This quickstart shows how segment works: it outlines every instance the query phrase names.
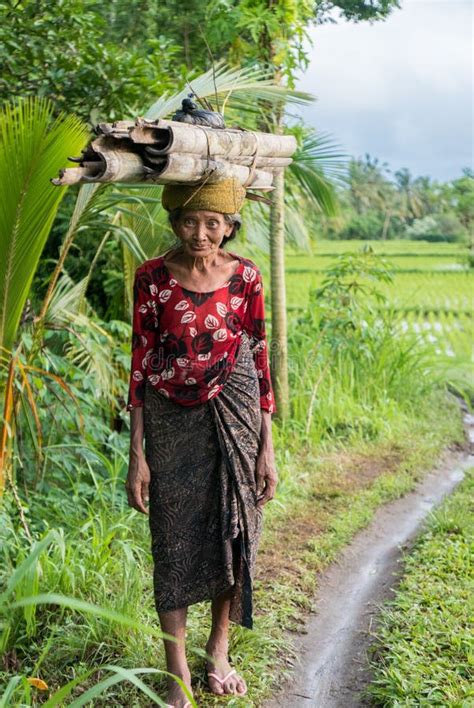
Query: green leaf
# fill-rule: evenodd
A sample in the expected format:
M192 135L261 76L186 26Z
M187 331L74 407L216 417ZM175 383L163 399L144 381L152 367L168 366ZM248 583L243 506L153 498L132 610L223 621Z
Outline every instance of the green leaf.
M144 624L122 614L114 611L73 597L69 597L54 593L29 596L9 604L10 609L45 604L49 605L53 604L68 608L75 611L89 613L97 617L102 617L111 621L133 628L157 638L163 638L163 636L173 639L159 630Z
M22 677L17 675L12 677L7 685L3 694L0 698L0 708L7 708L12 705L10 700L14 693L18 685L22 681Z
M228 68L223 60L215 64L215 75L211 69L197 77L189 80L188 85L181 91L173 95L163 95L149 108L145 115L146 119L154 119L163 118L181 107L181 102L192 91L200 98L214 99L216 92L219 99L221 113L225 108L221 99L225 100L231 95L237 100L241 106L250 109L257 99L264 99L270 102L281 101L291 104L302 105L312 101L313 97L305 92L293 90L276 84L274 80L269 78L264 70L252 66L239 69Z
M102 668L112 671L114 675L107 677L91 688L70 704L70 708L80 708L100 695L109 687L125 680L130 681L146 695L158 705L166 708L167 704L136 675L142 673L169 673L164 671L156 669L126 669L122 667L110 665L107 665ZM178 679L179 684L184 687L183 681ZM192 699L187 690L188 697ZM194 701L192 705L196 705Z
M59 542L60 538L56 531L50 530L42 540L35 543L30 552L20 565L19 564L9 578L6 590L0 595L0 605L6 602L8 598L14 591L23 578L37 561L40 555L49 544L55 540Z
M0 345L9 351L13 349L21 316L38 262L49 233L59 205L65 193L65 188L53 186L50 181L67 162L68 155L77 155L86 144L88 137L88 128L76 117L62 114L52 122L53 104L45 99L30 98L6 105L0 110L0 327Z

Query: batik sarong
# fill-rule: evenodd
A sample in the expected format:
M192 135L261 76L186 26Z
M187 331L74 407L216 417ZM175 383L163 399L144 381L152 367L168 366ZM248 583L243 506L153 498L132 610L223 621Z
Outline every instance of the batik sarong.
M251 341L244 332L233 370L219 394L205 403L193 407L183 406L166 398L148 383L145 390L144 415L145 455L151 472L149 514L154 574L153 578L155 605L158 612L181 608L200 601L212 599L229 588L233 588L230 612L230 620L247 627L252 628L252 587L257 549L262 527L262 509L257 507L255 470L260 441L261 416L258 380L253 358Z

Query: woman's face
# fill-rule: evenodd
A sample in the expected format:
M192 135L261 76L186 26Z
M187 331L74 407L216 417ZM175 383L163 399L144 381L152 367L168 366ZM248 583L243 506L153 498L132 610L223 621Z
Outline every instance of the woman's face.
M229 236L233 228L232 224L227 223L222 213L215 212L204 210L186 210L181 214L179 219L174 225L174 232L180 240L186 254L194 257L199 256L201 257L210 255L218 250L225 236Z

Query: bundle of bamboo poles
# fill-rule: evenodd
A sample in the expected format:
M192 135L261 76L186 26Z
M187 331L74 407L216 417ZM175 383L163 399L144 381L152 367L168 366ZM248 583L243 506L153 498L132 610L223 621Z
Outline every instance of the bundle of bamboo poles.
M81 157L69 157L77 166L60 170L59 177L51 179L52 184L59 186L93 182L157 183L199 183L203 181L216 182L228 177L234 177L245 187L253 190L272 191L274 173L292 163L291 157L297 146L294 136L243 130L238 128L219 129L162 119L152 121L137 117L136 121L117 121L113 123L99 123L94 130L98 136L82 152Z

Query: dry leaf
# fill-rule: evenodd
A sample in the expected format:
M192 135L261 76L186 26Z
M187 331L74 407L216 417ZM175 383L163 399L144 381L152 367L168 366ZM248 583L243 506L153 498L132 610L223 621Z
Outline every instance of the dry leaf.
M49 690L49 688L46 682L39 678L33 677L31 677L27 679L28 683L38 689L38 690L45 691Z

